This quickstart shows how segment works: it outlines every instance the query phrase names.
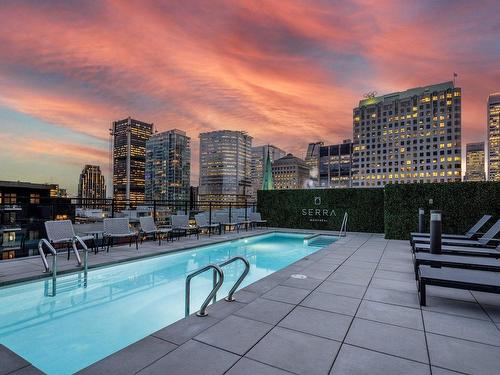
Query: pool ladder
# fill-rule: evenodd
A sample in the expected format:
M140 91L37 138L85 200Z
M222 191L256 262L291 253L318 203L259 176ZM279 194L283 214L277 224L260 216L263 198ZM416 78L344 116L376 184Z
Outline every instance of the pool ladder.
M50 271L47 259L43 248L46 247L48 251L52 256L52 293L47 296L55 297L57 293L57 252L50 242L46 239L41 239L38 244L38 249L45 269L44 272L49 273ZM79 236L75 236L72 240L72 245L75 250L75 253L77 253L76 243L79 242L82 247L84 251L84 260L83 264L84 276L84 287L88 286L87 285L88 263L88 249L86 245L83 241Z
M339 237L343 237L346 236L347 232L347 228L348 214L349 213L345 212L342 222L341 229L340 227Z
M185 288L185 315L186 317L190 315L190 285L191 281L194 277L203 273L213 268L213 288L202 304L199 311L195 314L200 317L203 317L208 315L206 311L207 307L211 300L215 303L217 291L220 289L224 281L224 274L222 267L226 266L238 260L244 262L245 268L243 272L230 290L224 301L231 302L235 300L233 296L234 293L240 285L249 272L250 266L248 260L240 256L235 256L220 264L210 264L193 272L186 277Z

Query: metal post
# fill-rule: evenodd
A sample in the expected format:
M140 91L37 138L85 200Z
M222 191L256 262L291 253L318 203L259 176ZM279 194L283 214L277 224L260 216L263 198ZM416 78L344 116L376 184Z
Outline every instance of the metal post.
M230 201L229 204L229 222L232 222L232 206Z
M418 232L420 233L424 233L425 229L425 212L424 208L419 208L418 225Z
M53 257L52 266L52 295L53 297L56 296L56 289L57 271L57 254L53 254L52 257Z
M111 218L114 218L114 210L115 202L114 198L112 198L111 203Z
M153 218L155 222L156 220L156 200L153 200Z
M442 240L441 241L442 233L442 229L441 210L431 210L430 229L430 253L435 254L441 254Z
M215 289L217 282L217 272L214 268L213 273L213 289ZM216 304L216 293L215 293L212 300L214 304L215 302Z
M184 206L185 215L189 214L188 213L188 203L189 202L185 201L185 208Z
M209 202L209 225L213 224L212 223L212 202Z

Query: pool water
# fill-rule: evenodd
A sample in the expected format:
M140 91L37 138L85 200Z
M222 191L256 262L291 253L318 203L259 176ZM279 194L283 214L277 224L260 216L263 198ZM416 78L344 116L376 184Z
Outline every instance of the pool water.
M271 233L199 248L89 271L85 288L82 273L60 276L57 283L58 292L56 297L47 296L52 284L50 280L39 281L0 289L0 342L48 374L71 374L184 317L185 278L188 274L210 263L219 263L237 255L245 256L250 263L250 271L241 288L256 281L318 250L321 247L306 245L303 234ZM196 311L212 288L212 271L194 277L191 283L191 312ZM245 267L239 261L224 267L225 281L218 293L218 299L223 299Z

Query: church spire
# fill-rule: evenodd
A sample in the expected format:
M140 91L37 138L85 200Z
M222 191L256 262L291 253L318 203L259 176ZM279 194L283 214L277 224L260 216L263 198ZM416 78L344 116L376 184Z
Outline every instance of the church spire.
M269 144L267 147L267 156L265 160L264 167L263 179L262 190L273 190L273 182L272 171L272 167L269 149Z

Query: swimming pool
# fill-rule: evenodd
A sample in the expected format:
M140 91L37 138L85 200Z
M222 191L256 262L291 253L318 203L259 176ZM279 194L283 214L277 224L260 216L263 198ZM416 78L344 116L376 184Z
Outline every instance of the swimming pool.
M277 232L183 251L156 257L88 271L87 288L83 288L82 273L60 276L58 280L58 292L56 297L45 296L51 285L51 281L39 281L0 289L0 342L45 372L52 374L66 374L73 373L184 317L184 287L186 275L210 263L219 263L237 255L245 256L250 263L250 272L241 287L256 281L318 250L319 246L308 246L304 240L306 235ZM212 287L212 272L207 272L191 280L191 311L196 311ZM224 267L225 281L218 294L218 300L224 297L244 269L240 261Z

